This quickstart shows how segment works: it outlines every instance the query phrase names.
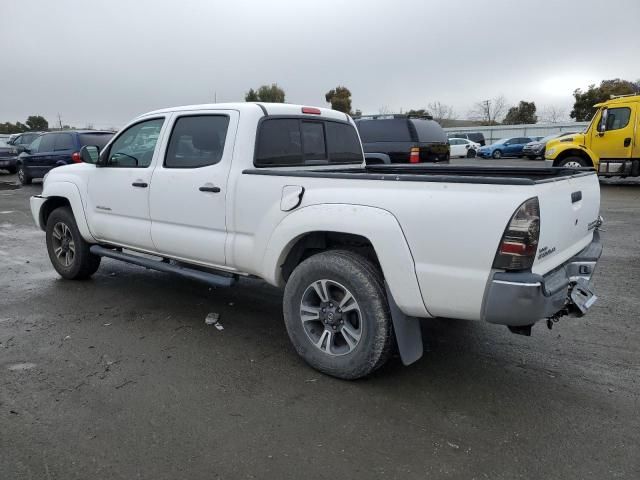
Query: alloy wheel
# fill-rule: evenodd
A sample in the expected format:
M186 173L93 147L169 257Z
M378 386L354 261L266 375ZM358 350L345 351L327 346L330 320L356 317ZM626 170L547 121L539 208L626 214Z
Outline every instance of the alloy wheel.
M67 267L71 266L75 258L75 242L74 242L71 230L68 225L62 222L59 222L54 225L52 233L52 245L54 253L56 257L62 266Z

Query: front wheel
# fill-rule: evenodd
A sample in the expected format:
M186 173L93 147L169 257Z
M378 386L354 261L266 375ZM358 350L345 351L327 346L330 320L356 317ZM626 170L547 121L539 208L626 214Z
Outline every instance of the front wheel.
M473 149L468 149L466 157L469 158L475 158L476 156L476 151Z
M576 168L581 168L589 166L583 158L575 156L570 156L560 161L558 165L559 167Z
M101 257L90 253L90 244L83 239L79 231L71 209L67 207L61 207L54 210L48 218L46 228L46 244L50 260L56 271L65 279L84 279L89 277L99 269Z
M498 159L502 158L502 151L500 150L495 150L492 155L492 156L494 159Z
M17 168L18 179L22 185L29 185L32 183L32 179L28 173L24 168L24 164L19 164Z
M286 284L283 302L285 324L290 338L298 354L312 367L326 374L343 379L356 379L366 376L384 364L390 356L393 344L393 329L381 273L371 262L359 255L348 251L334 250L313 255L296 267Z

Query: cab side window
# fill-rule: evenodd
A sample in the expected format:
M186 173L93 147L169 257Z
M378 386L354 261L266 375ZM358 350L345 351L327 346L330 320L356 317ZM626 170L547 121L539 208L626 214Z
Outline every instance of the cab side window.
M57 134L55 138L55 142L54 149L55 151L59 151L72 150L74 147L74 143L71 134L64 133L62 134Z
M631 113L630 108L626 107L620 107L618 108L609 108L607 117L606 126L606 131L615 130L624 128L628 125Z
M196 168L213 165L219 162L222 158L229 121L229 117L225 115L203 115L201 116L184 116L177 119L170 137L164 164L165 168Z
M131 126L120 135L113 143L110 148L105 162L107 167L124 168L147 168L151 163L160 132L165 119L160 118L143 121Z

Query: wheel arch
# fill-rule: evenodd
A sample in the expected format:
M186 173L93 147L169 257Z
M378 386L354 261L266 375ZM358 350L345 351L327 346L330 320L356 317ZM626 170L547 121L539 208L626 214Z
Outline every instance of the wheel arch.
M564 150L557 154L553 162L553 166L558 166L560 162L561 162L568 157L572 156L576 156L581 158L585 160L590 166L594 167L594 161L590 154L586 151L578 148L569 148Z
M40 209L39 216L40 225L42 229L46 229L46 221L48 217L55 208L66 205L70 207L74 216L80 233L85 240L90 243L98 243L90 232L85 212L80 193L77 186L70 182L56 182L54 183L48 183L43 194L46 198Z
M417 279L413 258L404 234L395 216L383 209L360 205L332 204L321 204L302 208L285 217L276 227L269 240L262 263L263 278L276 285L283 286L291 272L301 261L316 252L334 248L347 249L361 253L379 266L397 304L405 314L420 317L430 316L424 303Z

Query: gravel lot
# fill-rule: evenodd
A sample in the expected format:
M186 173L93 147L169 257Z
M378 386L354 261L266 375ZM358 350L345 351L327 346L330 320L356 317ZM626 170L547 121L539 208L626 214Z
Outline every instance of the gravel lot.
M506 328L474 322L435 319L424 322L425 357L408 368L395 359L369 379L355 382L338 381L313 371L298 358L289 343L282 320L280 291L256 282L242 282L237 288L216 290L194 282L107 260L91 281L63 282L53 271L45 251L44 234L33 226L27 199L41 190L41 184L8 190L16 178L0 172L0 479L183 479L245 478L552 479L640 479L640 319L640 181L607 181L602 184L605 251L594 280L599 300L585 319L563 319L550 331L539 323L530 338L510 334ZM224 331L204 324L208 312L219 312ZM541 164L505 159L498 164ZM497 163L483 160L465 160L454 163Z

